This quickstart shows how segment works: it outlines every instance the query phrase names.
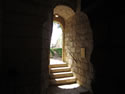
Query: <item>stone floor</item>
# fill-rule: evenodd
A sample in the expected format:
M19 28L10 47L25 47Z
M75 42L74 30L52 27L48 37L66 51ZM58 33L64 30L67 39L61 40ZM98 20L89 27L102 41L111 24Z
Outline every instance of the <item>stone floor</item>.
M61 58L56 58L58 57L54 58L50 58L50 65L55 64L64 64L64 63Z
M85 94L83 93L88 91L84 88L82 86L81 88L78 84L74 83L76 84L63 85L57 86L50 86L48 90L48 93L46 94Z

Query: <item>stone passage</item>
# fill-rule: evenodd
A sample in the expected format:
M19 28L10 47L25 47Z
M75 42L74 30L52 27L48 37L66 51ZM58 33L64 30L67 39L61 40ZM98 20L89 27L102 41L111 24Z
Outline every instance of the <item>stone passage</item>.
M75 83L76 82L76 78L73 74L70 67L67 67L69 66L65 63L60 61L60 62L55 60L55 62L50 64L49 67L50 65L50 85L57 85L68 84ZM59 63L56 63L57 62Z
M86 88L90 91L92 91L91 88L91 82L93 78L93 70L92 65L90 61L90 59L93 47L93 43L92 32L87 15L79 10L80 11L73 11L69 6L59 5L54 8L54 15L58 15L61 17L60 20L54 17L54 20L59 22L62 23L63 27L63 53L62 55L64 63L52 65L50 65L50 84L56 86L64 84L66 85L72 83L76 83L76 82L81 86ZM73 92L72 93L67 91L67 92L64 93L64 91L62 94L66 94L69 93L74 94L78 94ZM61 94L61 93L60 90L59 91L57 94ZM52 93L55 94L57 93Z

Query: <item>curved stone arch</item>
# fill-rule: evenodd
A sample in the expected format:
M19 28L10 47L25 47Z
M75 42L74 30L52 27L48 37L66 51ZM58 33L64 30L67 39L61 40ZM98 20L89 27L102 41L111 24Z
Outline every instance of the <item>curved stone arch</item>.
M64 5L57 5L53 10L53 14L57 14L62 17L65 21L72 16L76 14L75 13L74 11L71 7Z
M65 5L60 4L62 5L59 5L55 6L54 10L53 8L53 13L54 15L58 15L59 17L63 19L64 22L63 27L64 27L63 30L63 45L64 43L63 47L63 51L62 56L63 62L65 59L64 58L64 54L65 40L65 24L69 18L75 15L75 11L69 6ZM60 23L61 23L61 22L60 21Z
M54 14L53 21L55 21L61 24L62 29L66 28L65 27L65 21L61 16L57 17L56 18Z
M73 68L73 65L72 68L79 82L79 84L84 86L90 90L91 90L91 85L90 87L91 79L93 79L93 67L89 60L90 60L90 56L92 49L93 45L92 44L92 34L91 29L89 24L89 20L87 14L82 11L76 11L76 6L75 9L70 1L70 4L66 3L69 1L66 2L66 0L54 0L57 1L55 4L54 1L51 7L52 7L53 14L57 14L61 17L65 19L63 20L67 22L67 26L64 31L65 35L67 34L65 33L71 33L68 31L71 31L73 33L73 31L68 28L71 28L69 27L74 25L75 27L74 31L77 29L79 31L78 29L81 28L83 28L79 30L84 30L83 34L85 37L86 38L77 37L77 41L78 40L79 40L78 38L80 38L81 44L79 44L80 47L77 49L86 48L87 48L86 54L86 58L84 58L84 62L82 57L81 59L80 57L80 63L79 63L80 65L78 65L78 62L77 65L78 66L84 66L84 70L82 67L80 71L79 70L75 70L75 69L79 69L81 68L76 68L75 63ZM67 11L70 12L69 15L73 15L68 18L70 19L66 18L67 13L65 16L61 14L63 13L61 12L65 13L64 11L60 11L58 10L59 8ZM66 61L65 57L66 57L64 54L66 53L66 49L64 49L64 47L66 43L62 43L64 44L63 46L63 61L64 61L69 62L67 61ZM86 77L81 76L81 78L77 73L78 71L82 73L84 73L87 75L83 75ZM85 63L82 63L84 65L81 65L81 60L82 61ZM78 46L78 44L74 43L73 45L76 44L74 45ZM62 38L65 40L66 39L66 37ZM74 50L75 49L72 49L74 51L71 51L75 53ZM80 53L80 51L82 50L79 50L79 55ZM72 40L76 40L74 39L72 38ZM81 32L80 34L82 35ZM77 32L74 33L75 34ZM79 33L78 31L77 33ZM79 36L78 34L77 36ZM65 42L67 41L65 41L63 41ZM84 45L83 43L84 41ZM70 44L72 44L71 42ZM71 46L70 48L72 48ZM69 8L69 11L68 10Z

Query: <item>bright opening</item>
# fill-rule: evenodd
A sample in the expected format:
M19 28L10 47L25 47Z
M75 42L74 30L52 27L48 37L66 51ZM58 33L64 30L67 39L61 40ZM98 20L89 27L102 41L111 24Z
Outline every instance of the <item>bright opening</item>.
M62 85L58 86L58 88L65 89L74 89L79 87L81 86L77 83L73 84Z
M51 40L50 49L50 58L59 59L63 58L62 57L62 33L63 35L62 30L61 24L55 21L53 23L53 28Z

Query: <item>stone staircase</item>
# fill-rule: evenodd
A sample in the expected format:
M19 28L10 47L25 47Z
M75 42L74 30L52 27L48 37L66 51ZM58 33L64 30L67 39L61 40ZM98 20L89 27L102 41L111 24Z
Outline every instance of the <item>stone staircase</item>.
M71 84L76 83L76 79L71 71L71 68L69 67L68 66L66 63L62 63L60 64L53 64L49 65L50 69L50 78L49 82L50 80L50 85L60 85Z

